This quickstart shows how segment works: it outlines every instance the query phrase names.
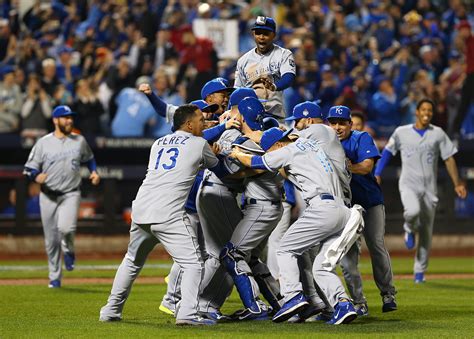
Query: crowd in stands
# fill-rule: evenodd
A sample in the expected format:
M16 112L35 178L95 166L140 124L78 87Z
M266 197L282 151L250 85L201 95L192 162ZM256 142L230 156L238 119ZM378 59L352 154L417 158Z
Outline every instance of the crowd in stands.
M283 93L287 113L298 103L307 100L318 101L325 112L333 105L345 105L364 113L375 136L384 139L400 124L414 122L415 104L423 97L436 101L435 123L455 135L463 125L464 136L474 131L474 106L473 102L474 40L471 28L474 23L473 7L460 0L392 0L319 0L299 1L215 0L204 3L194 0L120 0L88 0L38 1L21 16L17 1L0 1L0 133L19 133L25 137L38 137L52 130L51 111L58 104L69 104L78 114L76 125L82 134L124 137L158 137L169 132L170 126L154 112L145 96L136 90L138 83L149 82L160 97L168 103L177 105L199 99L202 85L213 77L220 76L233 80L237 59L218 59L218 48L209 39L196 37L190 24L197 18L234 19L239 22L239 49L242 54L255 45L248 29L258 15L273 16L277 22L278 43L295 54L297 73L295 83Z

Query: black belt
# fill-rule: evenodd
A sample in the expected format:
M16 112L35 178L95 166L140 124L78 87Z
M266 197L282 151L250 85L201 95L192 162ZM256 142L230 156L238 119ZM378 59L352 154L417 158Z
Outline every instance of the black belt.
M334 196L331 194L327 193L323 193L319 195L321 200L334 200Z
M250 204L273 205L280 205L282 201L278 200L273 200L275 201L269 200L263 200L251 198L247 198L245 201L246 206L247 205Z
M76 191L80 190L79 189L79 187L77 187L71 190L64 192L52 190L45 186L46 185L41 185L41 191L48 196L56 198L64 195L64 194Z

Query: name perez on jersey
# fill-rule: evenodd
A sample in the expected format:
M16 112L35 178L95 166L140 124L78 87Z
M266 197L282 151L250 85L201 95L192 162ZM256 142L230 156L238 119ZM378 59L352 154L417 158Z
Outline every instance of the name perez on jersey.
M158 139L156 145L177 145L179 144L184 145L189 138L190 137L184 136L173 136L169 138L167 137L166 137Z

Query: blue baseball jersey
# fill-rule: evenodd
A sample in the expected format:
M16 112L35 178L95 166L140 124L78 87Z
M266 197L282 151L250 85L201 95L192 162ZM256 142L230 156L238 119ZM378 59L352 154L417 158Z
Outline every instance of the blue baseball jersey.
M371 173L365 175L353 174L350 185L352 193L352 204L358 204L367 209L374 206L384 204L382 191L375 178L374 173L375 166ZM375 162L380 156L379 152L372 138L367 132L351 131L350 136L346 139L341 141L341 143L347 156L354 165L368 159L373 158Z

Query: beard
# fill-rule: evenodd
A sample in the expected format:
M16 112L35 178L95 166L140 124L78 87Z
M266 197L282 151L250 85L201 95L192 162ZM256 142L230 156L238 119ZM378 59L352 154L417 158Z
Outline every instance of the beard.
M72 130L73 130L73 126L71 125L64 125L58 124L58 127L61 132L65 135L67 135L71 134Z

